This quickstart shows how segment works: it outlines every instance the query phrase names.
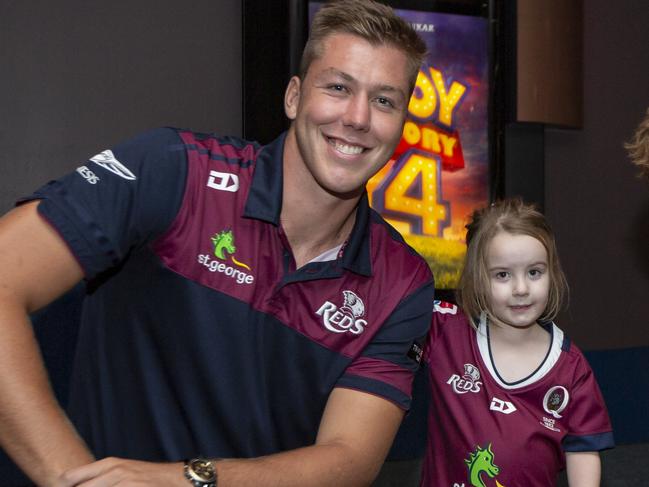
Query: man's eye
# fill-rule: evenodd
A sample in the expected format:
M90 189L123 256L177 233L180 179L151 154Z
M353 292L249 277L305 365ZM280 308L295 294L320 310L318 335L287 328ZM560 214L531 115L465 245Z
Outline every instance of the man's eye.
M390 108L394 107L394 103L388 98L384 97L378 97L377 99L376 97L376 102L380 105L386 107L390 107Z
M333 91L341 91L341 92L346 90L345 86L341 84L331 84L333 85L329 85L328 88Z

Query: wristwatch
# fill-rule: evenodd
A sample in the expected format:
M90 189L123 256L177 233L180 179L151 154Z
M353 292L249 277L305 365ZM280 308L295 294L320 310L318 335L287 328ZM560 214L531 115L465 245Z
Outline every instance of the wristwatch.
M217 483L217 473L212 461L200 457L189 460L185 460L184 465L184 476L190 481L194 487L216 487Z

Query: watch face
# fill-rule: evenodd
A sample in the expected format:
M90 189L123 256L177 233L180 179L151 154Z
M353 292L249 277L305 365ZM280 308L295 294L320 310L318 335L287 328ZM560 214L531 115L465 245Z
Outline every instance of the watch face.
M211 462L207 460L199 459L194 459L189 464L189 471L191 476L198 480L202 482L214 482L216 478L215 474L215 470Z

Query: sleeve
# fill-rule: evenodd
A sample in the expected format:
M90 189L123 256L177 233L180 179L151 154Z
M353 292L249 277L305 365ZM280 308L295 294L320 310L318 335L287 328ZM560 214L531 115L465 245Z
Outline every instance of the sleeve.
M445 328L449 326L448 322L453 321L461 320L464 316L457 305L446 301L434 300L433 307L430 330L426 337L423 358L425 364L430 364L434 355L433 350L439 338L442 334Z
M83 268L86 279L91 280L102 272L119 264L131 251L148 243L167 228L177 213L183 197L187 170L186 152L180 138L175 130L166 128L153 130L99 153L70 173L57 180L50 182L16 204L40 198L38 211L60 234Z
M563 449L567 452L580 452L605 450L614 447L614 440L610 421L605 403L593 372L581 352L575 351L578 353L575 380L570 395L570 402L565 412L567 419L567 433L562 442Z
M411 404L412 382L421 361L425 339L430 326L434 288L434 283L430 281L402 300L358 358L349 366L338 382L337 386L365 391L388 399L403 409L408 410Z

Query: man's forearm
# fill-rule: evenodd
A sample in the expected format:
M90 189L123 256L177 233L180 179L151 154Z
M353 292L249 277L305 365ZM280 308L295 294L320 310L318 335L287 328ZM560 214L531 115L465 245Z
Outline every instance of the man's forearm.
M308 447L259 458L237 460L233 459L221 460L216 463L219 487L249 487L257 486L276 487L307 486L311 487L346 486L359 486L370 485L378 473L383 457L370 464L357 459L358 453L341 444L319 444Z
M56 477L69 468L93 461L92 456L70 423L53 395L28 314L43 307L74 286L83 276L82 269L56 231L39 216L36 201L16 208L0 219L0 445L23 471L36 483L43 486L56 485Z
M30 323L24 311L7 300L0 299L0 390L0 444L17 465L38 485L55 485L56 477L69 468L93 461L93 457L70 423L53 395Z
M341 445L319 444L294 450L252 459L214 459L218 478L217 487L285 487L298 486L302 487L361 486L370 485L377 473L385 455L373 458L369 463L366 455L360 455ZM156 463L117 458L107 458L97 462L72 469L62 476L61 487L72 487L86 482L93 481L110 485L152 485L174 487L190 487L191 483L184 476L182 463Z

